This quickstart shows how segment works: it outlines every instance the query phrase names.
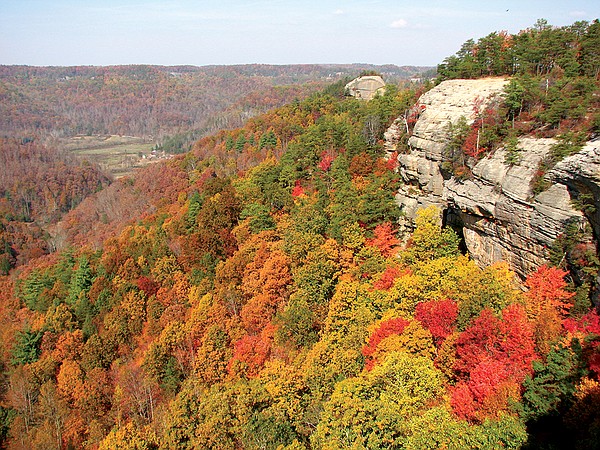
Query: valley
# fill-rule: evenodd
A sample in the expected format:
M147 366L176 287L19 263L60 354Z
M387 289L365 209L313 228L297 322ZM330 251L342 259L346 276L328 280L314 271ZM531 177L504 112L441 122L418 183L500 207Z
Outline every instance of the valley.
M139 137L110 135L111 136L96 135L98 136L76 136L59 140L58 147L74 155L83 161L99 165L101 169L108 173L116 179L133 174L135 170L151 163L165 160L174 156L161 151L154 150L155 145L151 140Z

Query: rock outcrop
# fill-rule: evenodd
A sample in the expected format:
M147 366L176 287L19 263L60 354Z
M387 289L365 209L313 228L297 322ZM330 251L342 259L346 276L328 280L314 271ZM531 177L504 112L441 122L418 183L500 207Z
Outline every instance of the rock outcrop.
M379 76L363 76L355 79L348 83L345 87L346 92L350 95L363 100L370 100L379 94L383 94L385 91L385 81Z
M540 162L549 152L554 139L520 138L521 160L518 165L510 165L505 162L506 153L503 149L470 164L472 175L465 179L458 179L442 172L443 153L448 140L447 123L455 123L462 116L472 121L473 105L476 101L483 106L501 93L506 80L498 78L491 79L446 81L423 95L419 101L424 107L409 140L410 153L398 155L399 170L404 182L396 198L404 214L401 226L410 231L417 210L434 203L444 212L445 220L462 229L465 243L470 254L479 264L486 265L501 260L506 260L519 275L524 276L546 261L547 249L564 230L565 222L572 220L584 221L588 219L571 205L572 198L582 192L592 193L597 204L600 195L600 149L597 142L589 142L582 151L560 162L546 177L553 182L548 190L534 196L531 186ZM392 151L400 122L388 129L386 136L388 150ZM591 220L596 236L600 236L600 213L596 212Z
M598 201L600 198L600 140L597 140L587 143L581 151L575 155L566 158L557 164L549 173L550 180L556 183L560 183L566 185L573 197L578 198L583 194L591 195L596 204L595 208L588 210L587 216L594 230L594 234L596 238L600 237L600 205Z
M420 111L419 119L415 125L409 144L414 148L423 152L427 159L434 161L441 161L443 149L446 145L447 137L445 130L449 122L456 123L461 116L465 117L468 122L472 122L475 104L479 102L479 108L483 109L488 103L501 94L507 80L503 78L488 78L475 80L451 80L444 82L427 92L419 99Z
M412 135L409 140L410 153L398 155L399 169L405 184L398 193L397 200L404 213L403 225L410 229L417 210L432 204L438 205L442 210L446 209L446 202L443 197L443 193L445 182L441 169L443 158L443 152L448 140L447 127L449 123L456 123L461 116L472 123L473 107L476 100L483 100L483 106L501 93L506 82L505 78L489 78L478 80L451 80L440 84L423 95L419 100L420 115L414 127ZM394 123L386 135L386 141L393 143L400 123ZM393 150L389 145L387 150Z

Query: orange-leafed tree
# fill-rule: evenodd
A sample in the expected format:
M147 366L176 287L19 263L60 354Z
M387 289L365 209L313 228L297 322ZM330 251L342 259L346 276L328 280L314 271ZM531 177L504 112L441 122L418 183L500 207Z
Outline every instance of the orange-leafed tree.
M385 222L376 226L374 230L374 238L366 240L366 244L378 248L382 254L387 257L393 256L397 248L399 241L396 235L396 231L393 229L392 224L388 222Z
M80 400L84 395L84 374L79 364L75 361L66 358L62 363L56 377L57 383L57 390L61 397L68 402L71 406L80 401Z
M575 294L566 290L567 284L565 280L566 272L558 268L543 265L527 277L525 284L529 290L525 293L527 316L535 325L535 337L536 345L540 353L545 356L563 332L562 321L566 316L570 306L569 302Z

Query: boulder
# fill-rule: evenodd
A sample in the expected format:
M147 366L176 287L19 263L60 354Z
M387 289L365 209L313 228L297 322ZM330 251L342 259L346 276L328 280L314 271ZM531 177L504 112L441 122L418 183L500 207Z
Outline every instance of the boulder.
M346 92L350 95L363 100L370 100L377 95L382 95L385 91L385 81L379 76L363 76L355 79L348 83L345 87Z

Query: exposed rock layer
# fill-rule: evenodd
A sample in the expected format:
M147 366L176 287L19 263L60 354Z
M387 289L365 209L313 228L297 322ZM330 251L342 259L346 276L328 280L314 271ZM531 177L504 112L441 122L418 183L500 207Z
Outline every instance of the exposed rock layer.
M385 81L379 76L363 76L355 79L350 82L345 86L345 90L351 95L357 98L365 100L370 100L378 94L383 94L385 90Z
M432 204L438 205L449 220L462 227L465 243L472 257L483 266L501 260L507 261L513 270L524 276L546 261L547 249L563 231L565 223L570 220L586 220L582 213L572 207L571 198L582 192L592 193L597 204L600 197L600 150L597 142L589 142L582 151L562 161L547 176L553 183L549 189L534 197L531 186L541 159L547 155L554 140L546 139L521 138L519 142L522 158L518 165L508 165L505 161L505 151L501 148L493 154L471 164L472 177L461 181L453 177L445 179L441 170L444 148L448 139L447 123L454 123L462 116L471 121L475 102L485 103L501 93L506 80L498 78L446 81L423 95L419 101L425 107L416 124L409 142L411 151L398 157L399 169L405 184L397 193L397 200L404 214L402 225L410 230L417 210ZM393 149L401 123L397 122L386 133L388 151ZM600 217L597 211L591 220L596 236L600 236Z

